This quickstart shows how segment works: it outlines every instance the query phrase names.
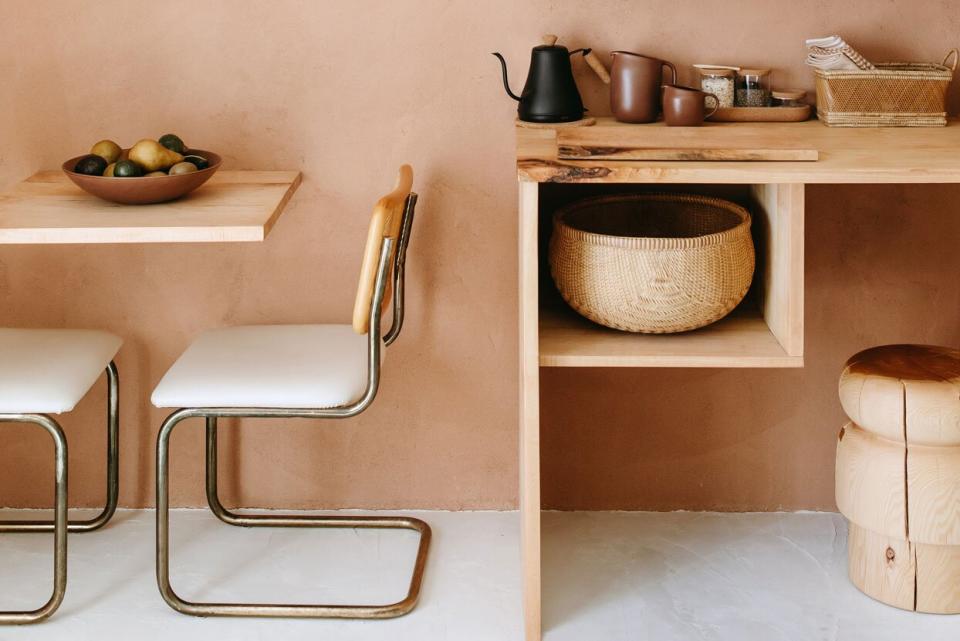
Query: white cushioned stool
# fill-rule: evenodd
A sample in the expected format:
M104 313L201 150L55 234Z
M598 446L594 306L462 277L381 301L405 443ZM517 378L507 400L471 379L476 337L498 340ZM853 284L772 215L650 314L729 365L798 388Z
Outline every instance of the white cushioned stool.
M120 338L103 331L63 329L24 329L0 328L0 423L28 423L40 426L52 436L55 446L55 513L52 521L0 521L0 533L54 532L54 587L52 596L44 606L32 611L0 611L0 624L32 623L49 617L60 606L66 587L67 532L88 532L100 528L110 520L117 508L119 447L118 410L119 379L113 359L122 343ZM98 516L86 521L69 521L67 510L67 478L68 455L66 438L58 422L49 415L70 412L86 394L105 370L108 380L107 419L107 485L105 507Z
M402 517L239 514L227 510L219 499L217 481L217 421L219 417L298 418L350 418L370 407L378 391L384 349L398 337L403 323L405 258L417 197L412 191L412 169L404 164L395 190L376 203L370 224L351 325L265 325L222 328L204 332L173 365L155 389L151 401L158 407L176 408L163 423L157 441L157 580L162 596L171 607L181 613L200 616L262 616L289 617L388 618L403 615L415 608L419 596L431 535L430 527L420 519ZM169 572L169 438L177 424L190 417L203 417L206 424L206 493L211 511L226 524L244 526L404 529L418 531L420 540L408 593L400 602L382 605L340 605L201 603L184 600L171 587ZM385 335L381 333L381 315L389 300L388 288L392 289L392 325Z

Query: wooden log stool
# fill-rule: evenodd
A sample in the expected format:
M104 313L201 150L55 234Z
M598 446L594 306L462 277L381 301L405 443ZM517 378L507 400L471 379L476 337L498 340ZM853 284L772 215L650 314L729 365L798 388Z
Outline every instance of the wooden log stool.
M849 359L839 381L840 402L851 421L839 431L836 462L836 503L849 522L848 569L850 580L862 591L877 600L903 609L934 613L960 613L960 351L947 348L916 345L892 345L867 349Z

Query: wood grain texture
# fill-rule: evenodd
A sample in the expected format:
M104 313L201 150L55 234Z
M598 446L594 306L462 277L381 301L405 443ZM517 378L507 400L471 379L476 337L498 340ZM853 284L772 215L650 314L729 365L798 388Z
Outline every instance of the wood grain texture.
M903 609L936 614L960 614L960 546L920 544L874 532L851 522L848 528L848 574L852 583L867 595L889 605Z
M910 445L885 439L849 423L842 430L838 439L836 465L836 502L839 510L851 521L874 532L919 544L960 546L960 447Z
M849 423L840 432L838 436L835 474L836 492L835 496L838 509L850 521L873 532L894 538L908 539L905 470L906 451L902 443L879 438Z
M405 202L412 190L413 182L413 169L405 164L399 168L394 190L379 199L373 208L362 260L357 292L354 305L352 325L357 334L365 334L369 331L371 308L382 244L384 238L398 239ZM389 293L384 296L383 308L387 308L390 298Z
M850 521L848 528L848 575L852 583L865 594L886 604L906 610L915 610L915 598L916 560L913 545L904 539L873 532Z
M300 172L220 171L199 189L176 201L153 205L130 206L106 202L87 194L74 185L59 171L41 171L0 196L0 244L125 243L246 242L264 240L301 182Z
M611 160L686 161L817 161L820 153L813 149L784 149L722 148L669 148L610 146L591 146L564 144L562 133L558 138L558 158L564 160Z
M539 357L539 272L538 239L539 185L521 182L519 192L519 289L520 311L519 327L520 347L520 479L521 547L523 604L525 637L527 641L539 641L541 637L541 523L540 426Z
M739 308L722 320L695 331L669 335L647 335L624 332L601 326L581 317L568 307L542 308L540 322L540 365L547 367L771 367L803 367L803 356L788 354L758 312L748 307Z
M788 122L794 123L808 120L811 113L810 104L797 107L721 107L708 119L712 122Z
M909 445L908 449L907 466L907 483L909 530L909 539L917 543L958 546L960 542L960 447Z
M803 185L789 184L759 184L750 187L755 202L752 208L754 233L758 240L758 270L761 280L761 304L764 320L789 356L802 356L804 348L804 226L805 194Z
M916 611L940 614L960 614L960 546L948 546L915 544L916 583Z
M841 375L839 390L841 403L846 413L858 426L887 438L901 438L905 432L907 444L960 446L960 351L945 347L918 345L887 345L864 350L849 359Z
M958 183L960 179L960 125L952 119L946 128L928 129L883 128L867 129L847 129L829 128L815 120L796 123L707 123L701 127L668 127L660 123L637 125L619 123L610 118L599 118L594 127L558 131L517 129L517 166L521 180L542 182L732 183L748 184L771 183ZM566 146L596 147L693 148L813 149L819 152L819 162L730 162L694 161L680 162L608 160L564 160L557 157L560 140Z

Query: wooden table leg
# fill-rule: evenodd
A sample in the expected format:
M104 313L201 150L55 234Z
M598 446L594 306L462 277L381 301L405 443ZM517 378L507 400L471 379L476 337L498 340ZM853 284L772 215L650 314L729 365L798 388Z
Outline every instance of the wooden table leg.
M541 552L539 390L539 360L538 231L538 205L539 183L520 182L519 235L520 349L520 486L521 544L524 625L526 641L541 641Z

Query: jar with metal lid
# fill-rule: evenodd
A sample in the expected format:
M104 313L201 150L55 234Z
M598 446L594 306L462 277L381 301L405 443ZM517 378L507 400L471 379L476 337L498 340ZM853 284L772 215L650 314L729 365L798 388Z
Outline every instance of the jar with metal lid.
M771 92L771 106L778 107L799 107L806 106L804 100L806 92L802 90L775 90Z
M743 68L737 73L735 95L735 106L740 107L770 107L771 94L769 69L751 69Z
M736 72L731 69L702 67L698 67L700 78L700 86L703 91L714 94L718 99L720 108L730 108L734 106L735 81Z

